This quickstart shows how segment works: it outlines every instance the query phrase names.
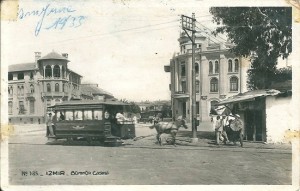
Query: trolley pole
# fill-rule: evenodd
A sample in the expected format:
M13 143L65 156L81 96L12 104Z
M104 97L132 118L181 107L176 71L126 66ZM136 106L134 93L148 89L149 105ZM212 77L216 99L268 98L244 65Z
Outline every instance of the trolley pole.
M193 18L182 15L182 28L188 36L192 43L192 69L191 67L192 73L191 79L192 85L192 87L190 91L190 96L191 112L192 136L192 142L198 142L197 133L197 129L196 123L197 119L196 112L196 91L195 72L195 27L195 21L196 21L194 12L193 14L192 12L192 17ZM190 34L186 31L188 31L192 32L192 36L190 36Z

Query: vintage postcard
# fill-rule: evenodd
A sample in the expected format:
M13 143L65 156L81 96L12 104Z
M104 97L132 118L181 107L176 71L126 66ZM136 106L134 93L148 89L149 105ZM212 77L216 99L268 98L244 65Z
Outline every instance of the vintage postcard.
M107 0L103 1L89 0L2 0L1 8L1 190L138 190L142 189L203 190L223 190L231 189L254 190L299 190L300 179L299 118L299 64L300 0L236 1L220 1L190 0L186 1L168 0L143 1L139 0Z

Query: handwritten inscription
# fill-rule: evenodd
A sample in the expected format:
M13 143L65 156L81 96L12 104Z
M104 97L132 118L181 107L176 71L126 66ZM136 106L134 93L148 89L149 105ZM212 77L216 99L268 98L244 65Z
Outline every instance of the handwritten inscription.
M35 33L34 31L35 36L38 36L42 30L43 29L47 30L54 29L59 29L61 30L67 27L72 28L76 28L82 26L87 17L85 16L76 14L76 10L70 6L59 7L55 7L50 4L46 5L40 9L32 10L25 10L22 8L19 9L18 15L18 19L21 20L34 17L38 18L37 23L35 26Z

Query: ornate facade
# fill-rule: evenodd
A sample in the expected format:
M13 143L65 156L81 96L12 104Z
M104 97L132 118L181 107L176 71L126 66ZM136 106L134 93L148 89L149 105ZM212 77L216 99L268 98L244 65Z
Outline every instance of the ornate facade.
M204 36L196 35L195 41L196 45L195 54L196 102L197 120L202 121L210 121L210 110L216 102L236 94L247 91L246 85L247 77L247 71L250 66L250 61L244 58L236 56L229 51L231 44L222 43L216 44L209 43L209 39ZM171 82L169 86L171 92L172 108L172 114L174 118L181 115L187 118L190 123L191 117L190 112L192 108L191 105L191 95L192 83L191 79L192 73L192 44L188 37L183 32L178 40L180 45L180 52L175 54L170 61L170 65L165 66L165 71L170 72Z
M61 55L55 52L52 52L41 58L41 52L35 52L35 62L22 64L10 65L8 72L8 114L10 123L43 123L45 120L45 115L47 111L47 107L63 100L69 100L72 98L80 97L80 85L82 76L68 68L69 61L66 53Z

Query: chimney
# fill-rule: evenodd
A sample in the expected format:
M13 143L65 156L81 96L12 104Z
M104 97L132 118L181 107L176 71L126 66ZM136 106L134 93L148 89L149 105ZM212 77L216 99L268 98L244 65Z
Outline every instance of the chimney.
M62 53L62 56L66 58L67 60L68 58L68 53Z
M38 61L41 57L41 52L35 52L35 58L36 68L38 68Z

